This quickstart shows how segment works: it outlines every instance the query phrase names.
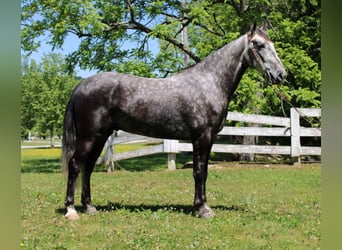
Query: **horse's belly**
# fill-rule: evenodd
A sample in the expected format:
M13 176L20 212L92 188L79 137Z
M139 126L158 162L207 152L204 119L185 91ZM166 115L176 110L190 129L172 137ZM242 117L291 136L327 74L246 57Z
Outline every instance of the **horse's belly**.
M132 133L153 137L159 138L172 139L179 139L186 140L191 139L191 130L183 120L179 117L174 117L166 115L152 115L151 113L147 113L143 116L140 116L133 112L129 114L120 112L118 112L114 117L114 128L123 130Z

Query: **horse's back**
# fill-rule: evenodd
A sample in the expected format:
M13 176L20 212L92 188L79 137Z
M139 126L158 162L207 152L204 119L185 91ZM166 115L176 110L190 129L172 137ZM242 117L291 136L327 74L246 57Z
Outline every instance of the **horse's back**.
M180 103L181 96L178 90L168 79L146 78L111 72L103 72L85 79L78 85L73 94L74 109L80 124L90 124L90 127L98 127L103 130L105 126L115 130L121 129L129 132L158 137L189 137L189 133L185 123L181 114L182 110L181 106L186 106Z
M147 78L111 72L104 72L85 79L77 88L74 94L77 101L76 106L76 110L82 110L87 113L85 122L96 124L101 127L110 125L112 129L118 130L119 129L134 133L155 137L182 139L190 139L194 134L208 126L218 126L221 110L217 109L222 105L216 105L212 102L217 102L219 91L215 98L208 94L208 87L195 76L189 78L178 76L164 79L158 78ZM215 89L210 89L212 93Z

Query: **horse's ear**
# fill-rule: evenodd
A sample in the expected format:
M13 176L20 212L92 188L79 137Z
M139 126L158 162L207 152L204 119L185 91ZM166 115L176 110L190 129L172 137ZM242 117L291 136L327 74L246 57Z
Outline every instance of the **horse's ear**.
M265 18L261 27L261 30L265 32L267 32L268 28L268 20L269 19Z
M256 26L256 22L254 22L254 24L250 27L249 34L248 34L250 38L253 37L254 34L257 28Z

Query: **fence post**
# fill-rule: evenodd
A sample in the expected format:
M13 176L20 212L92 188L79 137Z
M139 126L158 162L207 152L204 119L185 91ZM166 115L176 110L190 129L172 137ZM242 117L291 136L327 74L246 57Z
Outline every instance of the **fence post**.
M291 108L290 114L291 122L291 152L292 162L294 165L298 165L301 163L300 156L301 152L300 135L300 115L295 108Z
M115 137L114 132L107 140L104 147L105 150L104 163L109 166L108 167L107 172L109 173L114 171L114 141Z
M168 153L168 169L171 170L175 170L176 168L176 153L178 153L178 140L164 140L163 143L163 151L167 153Z

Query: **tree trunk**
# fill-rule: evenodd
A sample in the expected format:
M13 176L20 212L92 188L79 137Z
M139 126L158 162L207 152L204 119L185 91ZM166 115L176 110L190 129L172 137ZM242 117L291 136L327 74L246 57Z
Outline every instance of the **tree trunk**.
M54 129L52 128L49 129L50 133L50 147L53 148L54 147L53 140L53 136L54 132L53 134Z
M183 29L182 33L182 37L184 48L187 51L189 51L189 47L188 34L187 26L184 26ZM189 65L190 56L185 52L184 53L184 68L187 68ZM182 0L182 8L185 10L187 2L185 1L187 0ZM185 14L183 14L184 16L185 18Z
M245 145L255 145L256 143L256 136L245 136L244 135L242 144ZM255 155L254 153L242 153L240 157L240 161L254 161Z
M258 140L258 137L256 136L244 136L243 139L243 145L256 145ZM242 153L240 157L240 161L254 161L255 157L255 154L253 153ZM254 114L258 114L260 113L260 109L258 105L255 105L254 108ZM257 90L256 93L256 95L260 98L262 98L262 94L261 92ZM254 123L253 123L248 126L254 127L258 127L261 125Z

